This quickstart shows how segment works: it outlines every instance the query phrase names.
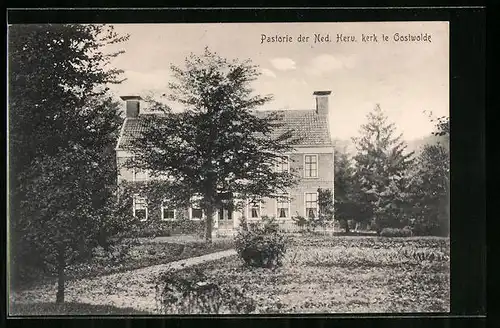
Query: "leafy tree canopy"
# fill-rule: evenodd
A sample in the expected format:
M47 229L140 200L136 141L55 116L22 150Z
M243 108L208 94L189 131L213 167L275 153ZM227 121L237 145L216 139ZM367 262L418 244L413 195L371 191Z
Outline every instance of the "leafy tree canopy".
M146 129L133 143L132 151L134 156L126 165L149 171L153 177L165 177L165 185L175 192L172 196L172 202L184 202L194 196L201 196L201 206L206 211L209 221L215 208L234 197L242 199L250 198L273 197L295 184L295 177L292 173L276 171L276 165L278 161L285 158L284 154L293 150L294 144L298 141L293 136L292 131L287 131L277 137L273 133L274 129L281 126L279 114L272 114L266 117L256 115L255 110L271 100L271 96L254 95L251 84L260 74L257 68L248 61L230 60L221 57L207 49L201 56L193 54L186 59L184 67L171 66L175 81L170 84L170 92L168 99L180 105L184 110L178 113L157 102L152 106L163 115L151 115L143 118ZM211 239L211 232L207 231L207 240ZM211 227L211 223L207 223L207 227Z

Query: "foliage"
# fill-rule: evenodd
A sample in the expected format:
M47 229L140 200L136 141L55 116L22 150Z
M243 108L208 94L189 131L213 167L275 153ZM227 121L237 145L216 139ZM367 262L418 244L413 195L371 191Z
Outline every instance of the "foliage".
M254 300L246 296L244 289L236 288L229 286L225 283L221 284L209 278L200 270L192 270L194 271L181 272L167 271L161 275L158 282L155 287L157 307L157 312L165 314L209 314L232 313L249 313L255 310L255 304Z
M405 227L401 229L399 228L383 228L380 233L380 236L385 237L409 237L413 235L412 231L409 227Z
M114 201L118 191L114 189L116 175L114 145L121 123L119 107L108 93L107 83L119 83L119 70L109 69L110 60L120 53L105 54L103 48L107 45L124 41L127 37L119 37L112 28L104 25L45 24L41 25L9 25L9 140L10 194L9 213L12 274L13 281L19 278L25 268L29 267L54 273L59 276L57 302L64 302L65 268L71 263L91 256L93 248L99 244L108 248L112 236L129 227L131 219L124 211L123 205Z
M325 228L328 226L333 225L334 212L333 195L331 189L326 189L318 188L318 203L319 211L317 217L307 217L301 216L297 211L297 215L292 218L296 226L298 226L302 232L315 232L317 228Z
M417 159L413 174L413 182L411 185L412 205L413 203L411 225L416 235L448 235L449 231L449 183L450 175L449 153L445 146L438 144L436 145L426 145L420 155Z
M271 268L282 265L282 259L286 252L286 247L287 239L283 234L279 232L279 225L274 218L270 218L262 217L262 224L251 224L247 226L246 220L242 220L242 228L235 237L235 244L237 252L244 263L250 266L259 267Z
M297 215L293 217L292 218L292 219L297 226L302 230L300 231L304 231L310 232L311 230L311 229L309 222L311 221L303 216L302 216L297 213Z
M359 176L355 174L355 169L351 159L347 153L336 149L334 157L334 168L335 172L334 179L334 184L335 188L334 199L335 207L334 205L335 219L339 221L342 228L344 228L346 233L349 233L350 229L350 221L362 222L366 222L371 216L369 205L365 202L363 202L364 198L359 181L356 180Z
M276 137L271 134L276 128L282 125L279 114L262 117L255 115L252 111L272 100L270 96L253 95L251 84L260 74L256 66L251 65L249 61L227 60L205 48L204 55L198 56L193 54L187 58L183 68L175 66L171 67L175 80L170 86L170 92L168 99L182 106L183 112L174 112L161 103L153 102L151 107L163 115L150 115L144 118L145 131L134 141L131 150L135 156L125 165L149 171L152 177L161 176L171 177L165 184L169 188L163 188L159 192L176 191L168 194L172 203L187 203L194 197L200 197L200 205L207 215L206 235L207 242L211 240L212 217L215 210L223 206L238 207L242 205L234 201L235 197L242 199L261 197L274 197L280 192L294 185L297 177L291 172L276 172L275 163L282 158L283 154L291 151L296 141L292 136L292 131L287 131Z
M394 137L395 123L389 123L386 115L378 105L367 116L368 122L360 127L361 136L354 139L358 152L354 157L355 163L355 179L359 181L362 196L359 201L363 208L367 209L368 214L372 214L379 232L386 227L404 227L408 222L408 210L411 206L407 189L410 179L408 172L413 162L413 152L405 153L406 143L401 140L402 135Z
M432 122L435 122L436 131L433 132L433 135L438 136L445 136L449 137L450 133L450 124L449 117L445 116L442 116L436 119L431 119Z
M318 208L319 206L318 219L315 223L315 226L325 227L327 225L333 223L334 213L334 202L332 190L323 188L318 188L317 193L318 191Z

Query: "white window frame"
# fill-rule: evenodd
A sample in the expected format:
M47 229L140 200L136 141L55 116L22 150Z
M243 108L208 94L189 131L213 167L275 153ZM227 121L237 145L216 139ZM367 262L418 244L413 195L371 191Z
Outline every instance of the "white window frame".
M246 216L248 220L261 220L262 218L262 201L260 200L254 202L257 203L258 203L259 212L259 216L256 218L251 217L251 209L255 206L251 206L251 203L254 203L250 200L247 201L246 212Z
M276 198L276 219L282 220L287 219L291 219L291 200L290 195L289 193L286 193L282 194ZM279 212L278 203L280 202L279 200L280 198L278 197L285 197L287 198L288 208L288 216L286 217L279 217Z
M320 217L319 216L319 194L316 190L316 192L304 192L304 218L308 219L309 217L307 211L307 194L316 194L316 218Z
M283 160L280 156L280 163L279 161L276 165L276 171L281 173L281 172L290 172L290 155L284 155L282 156L286 157L287 164L287 168L286 171L285 170L281 170L281 166L282 162L281 161Z
M318 154L304 154L303 157L303 174L304 178L309 179L314 179L319 177L319 158ZM314 176L307 176L306 173L307 172L306 167L306 157L308 156L314 156L316 159L315 164L316 162L316 175Z
M169 203L165 200L163 200L161 206L161 220L164 221L175 221L177 218L177 213L176 209L172 209L169 207L164 206L165 203ZM165 209L169 210L173 210L174 216L173 218L165 218L164 215L164 211Z
M133 209L133 213L134 219L136 216L136 199L143 199L145 203L145 210L146 214L145 219L143 219L139 220L143 222L148 220L148 208L147 199L148 198L137 195L134 195L133 200L133 206L132 211Z

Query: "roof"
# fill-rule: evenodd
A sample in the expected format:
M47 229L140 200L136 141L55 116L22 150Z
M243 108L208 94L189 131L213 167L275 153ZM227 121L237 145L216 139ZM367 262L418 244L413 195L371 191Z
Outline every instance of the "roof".
M294 130L294 135L300 137L301 139L300 145L307 146L329 146L333 145L329 131L329 126L327 117L323 115L318 115L312 108L307 110L280 110L258 111L255 112L257 116L264 117L273 113L278 113L284 126L275 129L273 136L276 137L282 134L288 130Z
M291 129L295 131L295 136L299 136L301 139L299 146L332 146L333 144L329 131L328 120L326 116L316 114L315 110L310 109L306 110L277 110L255 111L254 113L261 118L277 112L283 125L275 129L272 136L276 137ZM145 120L141 120L141 115L136 118L126 118L123 125L119 140L118 139L117 149L122 149L130 146L132 140L145 130Z
M126 118L124 121L116 149L122 149L131 146L131 142L134 138L139 136L141 132L145 130L145 126L144 121L140 117L134 118Z

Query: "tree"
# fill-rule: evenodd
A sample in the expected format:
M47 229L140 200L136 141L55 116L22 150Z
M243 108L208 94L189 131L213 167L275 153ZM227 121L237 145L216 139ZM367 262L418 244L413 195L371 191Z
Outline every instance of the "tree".
M360 194L359 185L356 181L355 171L352 162L347 153L336 149L334 159L335 179L334 183L335 187L334 199L335 203L335 218L340 222L346 233L349 233L349 220L353 220L357 222L363 222L371 217L365 213L367 205L360 201Z
M17 233L23 233L19 238L22 246L26 246L19 255L24 255L28 261L38 261L37 266L45 272L55 274L58 279L57 302L64 302L64 288L66 277L65 269L71 264L91 257L95 247L99 245L105 248L109 247L110 241L109 237L118 235L127 229L132 224L134 219L130 212L130 205L124 202L117 203L109 187L103 190L96 181L107 174L105 165L95 165L94 152L81 148L71 153L62 153L58 156L45 156L32 162L33 171L30 175L31 185L26 188L25 200L21 203L23 211L23 219L17 221Z
M439 143L425 146L422 152L416 161L414 169L414 177L411 187L411 192L413 200L413 219L412 225L415 233L423 235L447 235L449 232L449 183L450 175L449 153L447 145ZM448 117L443 116L437 119L431 119L431 121L436 122L436 129L433 133L433 135L446 137L445 142L448 141L450 130L449 121Z
M431 122L436 122L435 124L436 130L432 134L436 136L445 136L449 137L450 133L450 124L449 117L445 116L441 116L441 117L433 119L431 119Z
M368 214L373 215L378 232L385 227L400 227L406 225L408 219L407 214L410 203L407 189L411 178L408 173L413 161L413 152L405 153L406 143L401 140L402 135L394 137L395 123L388 123L388 118L378 104L374 110L367 115L367 123L362 125L360 131L361 137L352 139L356 144L358 152L354 157L355 163L355 180L359 181L362 194L361 202L367 210Z
M57 272L59 282L56 302L64 302L65 269L70 262L80 260L91 255L91 250L98 242L107 247L111 237L127 226L127 218L117 219L120 206L114 202L116 195L116 178L114 146L121 122L118 103L113 102L106 85L110 83L120 83L119 75L121 71L109 68L110 60L122 52L106 54L103 48L108 45L124 41L128 37L119 37L111 26L63 24L59 25L44 24L40 25L13 25L9 27L9 185L11 263L18 274L30 264L40 269Z
M186 204L194 197L199 197L201 207L206 215L206 227L205 238L207 242L211 242L212 232L212 217L216 209L222 206L241 207L245 199L254 200L265 197L274 197L296 183L294 172L280 172L275 169L277 161L284 159L284 154L293 150L293 146L297 140L292 137L292 131L286 131L277 137L273 135L274 128L283 127L278 114L272 114L263 118L252 111L271 100L271 96L253 95L251 84L259 75L257 68L248 61L228 60L206 49L201 57L194 54L186 58L184 69L172 64L171 68L176 81L169 85L171 91L168 99L181 105L185 111L175 113L165 106L158 103L153 103L153 107L164 115L150 115L144 119L145 131L133 141L132 150L134 157L125 165L149 171L151 176L155 178L158 192L165 193L173 204ZM168 181L157 181L161 176L169 177Z
M416 162L416 167L415 178L413 182L411 191L413 200L413 220L412 225L416 234L423 235L446 235L448 232L448 222L449 218L448 205L449 191L448 187L449 183L449 155L447 150L441 144L436 145L426 145Z

